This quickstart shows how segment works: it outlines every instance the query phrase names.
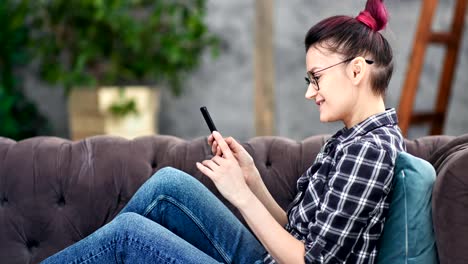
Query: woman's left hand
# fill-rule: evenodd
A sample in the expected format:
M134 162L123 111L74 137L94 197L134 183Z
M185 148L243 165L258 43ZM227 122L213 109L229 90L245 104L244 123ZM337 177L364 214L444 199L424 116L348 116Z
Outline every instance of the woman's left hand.
M252 193L247 185L240 166L229 147L219 132L214 131L213 136L221 150L223 155L219 156L215 155L211 160L205 160L200 163L196 163L198 169L212 180L217 188L224 197L235 206L238 207L247 202L247 201Z

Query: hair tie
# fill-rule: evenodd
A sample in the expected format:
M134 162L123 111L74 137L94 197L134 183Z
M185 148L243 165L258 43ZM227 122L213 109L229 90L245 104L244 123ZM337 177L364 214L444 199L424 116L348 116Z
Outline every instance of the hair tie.
M361 12L360 13L356 18L356 19L364 24L370 28L374 31L377 31L377 22L374 18L368 11L365 10Z

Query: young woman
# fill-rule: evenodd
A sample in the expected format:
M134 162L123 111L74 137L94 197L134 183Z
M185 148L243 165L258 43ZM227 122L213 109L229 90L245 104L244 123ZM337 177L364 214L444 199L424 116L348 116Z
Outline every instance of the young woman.
M116 218L86 238L45 260L44 263L275 263L374 263L378 253L378 240L382 232L388 207L395 160L398 152L405 149L394 109L385 109L384 96L393 71L392 52L387 40L378 32L387 24L387 12L381 0L368 0L364 11L356 17L338 16L327 18L311 28L305 38L307 75L306 79L308 87L305 97L318 105L321 122L343 121L344 127L326 142L313 165L299 178L297 184L298 194L286 213L275 201L265 186L251 157L242 146L232 138L224 138L216 131L207 138L215 157L196 164L199 170L213 181L220 193L239 210L255 236L208 190L194 178L176 169L166 168L159 171L143 185Z

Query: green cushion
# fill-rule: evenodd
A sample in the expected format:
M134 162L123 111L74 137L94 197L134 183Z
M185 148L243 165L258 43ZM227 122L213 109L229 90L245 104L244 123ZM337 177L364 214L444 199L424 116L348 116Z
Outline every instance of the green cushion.
M399 153L396 161L392 196L388 215L385 224L383 233L380 239L380 247L377 264L384 264L415 263L428 264L438 263L432 220L432 213L431 204L432 190L436 175L435 171L431 164L424 160L404 152Z

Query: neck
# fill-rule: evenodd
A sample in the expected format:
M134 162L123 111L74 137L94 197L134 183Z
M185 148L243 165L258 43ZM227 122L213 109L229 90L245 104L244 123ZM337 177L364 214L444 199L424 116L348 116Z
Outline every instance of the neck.
M371 116L381 113L385 111L385 105L382 96L377 96L373 95L366 96L357 101L353 112L348 119L344 120L343 121L346 128L350 128L363 121Z

